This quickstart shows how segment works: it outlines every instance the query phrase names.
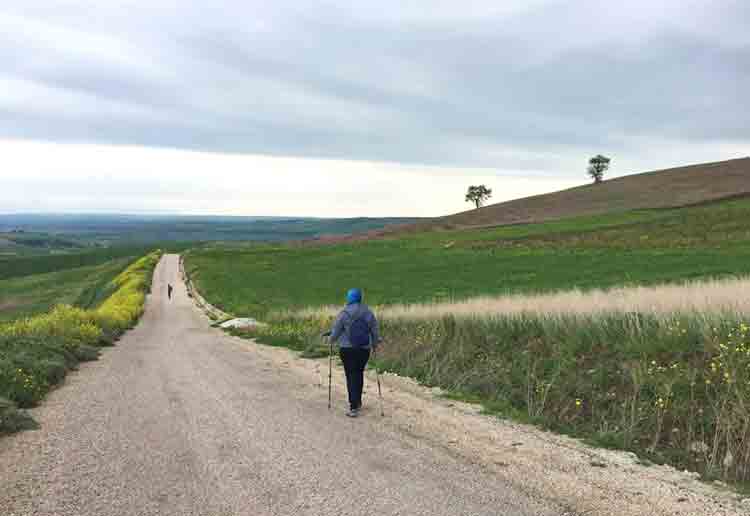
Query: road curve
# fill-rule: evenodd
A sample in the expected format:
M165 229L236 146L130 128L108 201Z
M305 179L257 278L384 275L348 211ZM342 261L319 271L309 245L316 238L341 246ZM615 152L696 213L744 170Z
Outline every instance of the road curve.
M194 307L178 274L178 256L169 254L158 264L145 315L139 324L97 362L82 366L33 413L42 428L0 439L0 515L97 515L317 515L562 515L566 512L549 501L536 499L476 462L467 461L440 446L419 439L382 420L372 412L354 421L343 416L343 393L338 394L336 411L326 409L326 390L305 378L265 360L260 349L208 327L205 317ZM167 281L176 287L172 301L166 298Z

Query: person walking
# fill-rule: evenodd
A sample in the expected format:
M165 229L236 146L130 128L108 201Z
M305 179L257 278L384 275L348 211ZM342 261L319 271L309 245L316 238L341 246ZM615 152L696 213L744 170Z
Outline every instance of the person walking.
M363 303L363 295L361 290L356 287L348 291L346 298L347 304L337 317L330 332L323 334L330 337L332 342L337 342L339 347L339 353L345 369L349 403L349 409L345 414L350 417L358 417L362 406L362 393L364 381L364 372L372 351L376 350L381 341L379 333L378 322L375 316L368 306Z
M173 289L172 285L168 283L168 299L171 300Z

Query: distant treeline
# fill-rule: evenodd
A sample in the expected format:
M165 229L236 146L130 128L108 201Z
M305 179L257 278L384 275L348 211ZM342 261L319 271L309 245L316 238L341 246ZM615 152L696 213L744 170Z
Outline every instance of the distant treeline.
M238 217L216 216L143 216L121 215L0 215L0 231L20 231L45 233L85 243L119 244L159 243L167 241L280 241L315 238L320 236L356 233L382 228L388 225L415 222L414 218L361 218L331 219L296 217Z

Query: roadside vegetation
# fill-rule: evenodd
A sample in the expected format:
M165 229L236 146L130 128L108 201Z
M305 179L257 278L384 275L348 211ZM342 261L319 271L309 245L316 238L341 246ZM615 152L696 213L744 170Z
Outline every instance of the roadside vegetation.
M100 347L113 345L120 335L135 324L143 311L146 293L150 290L152 273L161 256L161 251L155 251L134 262L103 287L100 295L93 295L90 301L91 309L85 309L64 304L57 305L47 313L0 323L0 432L9 432L27 427L30 421L16 409L35 406L54 386L62 382L68 371L75 369L80 362L98 359Z
M260 246L236 250L224 245L189 253L186 265L199 290L210 302L235 315L261 317L267 324L248 333L264 342L292 347L315 357L326 350L318 335L330 325L332 312L325 305L339 305L347 287L362 286L368 303L379 306L386 341L376 367L414 377L427 385L444 387L450 396L482 403L489 412L533 423L603 445L636 452L646 459L700 472L705 478L747 483L750 476L750 320L743 283L730 280L750 273L750 199L672 210L644 210L530 225L457 232L432 232L391 239L312 247ZM599 301L608 294L592 290L668 283L667 291L635 289L631 299L601 307ZM723 282L675 286L697 278L728 278ZM713 288L716 298L696 299ZM669 291L674 302L658 302ZM578 311L571 307L589 302Z
M699 472L707 479L747 482L750 478L750 328L747 313L683 313L613 312L591 315L496 314L474 317L382 318L382 332L386 340L375 364L378 368L414 378L426 385L443 387L453 398L482 403L487 412L527 422L585 439L598 445L632 451L649 460ZM291 347L309 356L326 355L326 344L318 337L333 322L331 317L272 317L267 325L245 333L266 343Z

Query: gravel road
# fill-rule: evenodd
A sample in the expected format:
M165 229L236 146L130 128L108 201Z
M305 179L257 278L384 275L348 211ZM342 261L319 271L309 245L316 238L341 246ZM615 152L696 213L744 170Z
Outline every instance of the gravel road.
M345 394L340 371L336 370L335 410L327 411L326 364L297 358L286 350L256 345L210 328L207 320L188 298L178 271L178 256L168 254L155 271L153 292L141 323L97 362L84 365L32 413L42 428L0 439L0 515L136 515L495 515L543 515L738 514L742 506L733 498L714 491L672 469L641 467L622 455L590 450L572 440L480 415L474 407L445 400L408 380L386 375L386 418L372 407L356 420L344 417ZM176 287L172 301L166 298L167 281Z

